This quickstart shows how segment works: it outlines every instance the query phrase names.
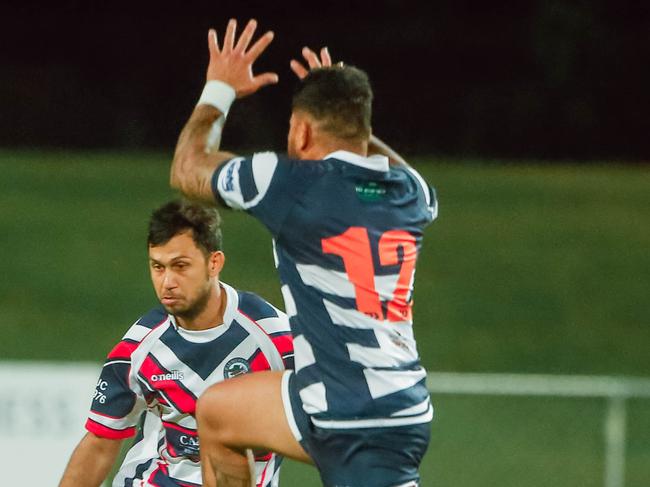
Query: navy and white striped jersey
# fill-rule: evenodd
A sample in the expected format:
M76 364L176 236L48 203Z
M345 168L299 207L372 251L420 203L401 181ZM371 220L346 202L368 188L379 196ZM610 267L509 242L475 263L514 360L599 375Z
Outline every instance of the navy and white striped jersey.
M286 315L256 295L239 291L221 282L227 297L224 324L208 330L190 331L178 327L173 316L158 308L147 313L132 326L109 355L97 384L86 428L100 437L122 439L134 436L140 422L140 431L113 482L114 487L157 485L198 486L202 485L199 458L199 441L194 413L197 399L206 388L215 383L245 373L266 370L281 370L293 367L292 339ZM256 458L257 486L278 486L281 458L273 453Z
M317 426L328 428L372 427L424 423L432 418L432 409L425 383L426 373L420 364L412 329L411 306L416 259L421 246L423 228L437 217L437 203L434 191L414 169L390 167L386 156L365 157L339 150L320 161L291 160L274 153L259 153L250 158L233 158L215 171L212 181L214 196L233 209L243 209L262 222L273 234L275 255L286 309L294 336L296 380L304 408Z

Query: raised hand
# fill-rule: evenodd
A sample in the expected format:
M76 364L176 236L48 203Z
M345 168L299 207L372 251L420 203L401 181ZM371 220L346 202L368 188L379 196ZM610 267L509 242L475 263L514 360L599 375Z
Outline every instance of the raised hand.
M305 77L311 69L315 69L323 67L329 67L333 65L331 59L327 46L320 49L320 57L313 51L307 47L302 48L302 54L309 68L308 70L301 62L291 58L290 65L293 72L301 79Z
M235 88L237 98L244 97L253 93L265 85L278 83L278 74L271 72L254 75L252 69L254 63L272 41L274 36L273 31L268 31L263 35L249 48L258 23L253 18L249 21L236 42L236 35L237 21L231 18L227 26L222 47L220 47L215 29L210 29L208 35L208 43L210 58L207 73L207 81L216 80L222 81Z

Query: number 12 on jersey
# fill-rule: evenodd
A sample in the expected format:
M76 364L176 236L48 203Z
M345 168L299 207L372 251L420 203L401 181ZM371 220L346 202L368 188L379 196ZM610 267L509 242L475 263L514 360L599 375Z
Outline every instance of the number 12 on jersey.
M415 267L417 252L416 238L405 230L391 230L382 234L379 240L377 248L380 266L389 266L400 265L399 275L392 296L386 307L386 317L384 314L380 297L375 285L375 271L371 245L367 228L361 227L351 227L345 232L337 236L321 239L323 253L338 255L342 258L347 276L354 286L357 309L367 315L379 320L398 321L411 321L411 302L407 301ZM401 262L399 251L401 247Z

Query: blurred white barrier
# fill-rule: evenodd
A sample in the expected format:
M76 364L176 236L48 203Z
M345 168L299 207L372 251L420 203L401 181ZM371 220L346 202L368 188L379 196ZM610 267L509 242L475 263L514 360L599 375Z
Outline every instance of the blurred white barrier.
M430 393L488 395L544 396L605 398L609 402L603 428L605 446L604 487L625 487L626 402L627 398L650 398L650 379L597 376L576 376L516 374L432 373L428 373L427 386Z
M100 371L100 365L84 363L0 362L0 455L3 467L3 485L56 486L70 454L84 433L84 425L95 384ZM608 399L608 408L604 423L604 434L606 454L604 470L604 487L624 487L626 416L625 401L629 398L650 398L650 379L619 378L611 377L501 374L429 373L426 381L430 392L438 394L508 395L531 396L588 397Z
M2 466L2 485L56 486L72 451L84 433L84 426L100 367L96 364L70 363L28 362L0 362L0 455Z

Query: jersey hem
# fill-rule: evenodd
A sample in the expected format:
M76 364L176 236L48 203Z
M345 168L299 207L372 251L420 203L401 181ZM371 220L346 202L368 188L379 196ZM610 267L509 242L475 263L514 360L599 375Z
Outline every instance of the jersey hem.
M347 429L370 428L398 427L426 423L430 422L433 418L433 408L430 403L426 412L416 416L402 417L380 418L353 420L323 420L315 418L310 418L311 422L317 427L325 429Z
M302 442L302 435L298 426L293 412L289 390L289 380L293 372L294 371L288 370L283 373L281 384L281 394L285 415L290 429L293 435L298 442Z

